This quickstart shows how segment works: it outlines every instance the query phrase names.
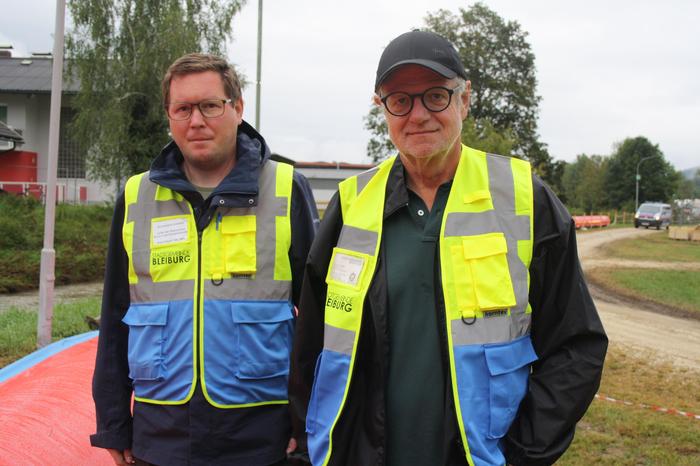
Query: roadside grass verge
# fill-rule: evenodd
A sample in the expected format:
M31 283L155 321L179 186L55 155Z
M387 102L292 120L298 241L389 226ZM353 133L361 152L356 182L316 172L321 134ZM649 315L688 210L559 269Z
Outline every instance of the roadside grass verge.
M5 366L36 350L37 312L15 308L11 308L0 314L0 368ZM85 319L87 315L93 316L99 315L101 299L100 297L93 297L56 305L54 309L52 335L54 341L67 337L90 331Z
M636 300L649 301L662 306L666 306L680 310L689 315L700 318L700 273L696 270L683 270L636 268L596 268L586 272L586 278L597 286L630 299Z
M675 368L667 363L652 360L654 355L636 353L628 347L612 344L607 356L601 384L600 393L617 399L632 402L631 406L599 400L594 400L583 419L578 425L575 439L567 453L556 463L561 466L606 465L625 466L648 465L672 466L700 464L700 420L641 408L637 404L643 404L676 409L700 414L700 372Z
M700 262L700 243L696 242L675 240L668 238L667 232L660 232L636 238L622 239L605 244L601 246L603 252L606 257L621 258L621 259L654 261L665 262Z
M104 206L86 206L59 204L56 209L56 216L54 240L56 254L55 275L56 279L55 284L60 285L98 280L103 278L106 249L113 208ZM38 288L41 250L43 246L44 220L44 208L36 199L9 195L0 195L0 293L14 292Z

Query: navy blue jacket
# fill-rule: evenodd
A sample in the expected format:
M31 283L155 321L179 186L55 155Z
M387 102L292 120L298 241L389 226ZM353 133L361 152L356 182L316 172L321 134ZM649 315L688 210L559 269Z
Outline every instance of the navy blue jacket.
M92 446L122 450L131 448L136 457L150 463L164 465L267 465L283 459L291 431L287 405L270 405L247 408L225 409L215 408L206 401L198 385L192 399L184 405L172 406L135 402L133 417L130 411L132 387L128 374L127 348L128 344L128 326L121 322L129 306L128 260L122 239L124 212L123 192L116 203L109 240L96 366L93 381L93 397L95 401L98 431L90 437ZM209 197L205 200L187 179L181 168L183 157L175 142L170 142L152 164L149 176L151 181L181 193L192 204L199 231L203 230L212 219L217 205L249 207L248 201L252 196L257 202L258 178L261 166L270 158L270 151L262 137L245 121L238 128L236 165ZM318 223L318 216L308 181L295 170L291 201L291 246L289 254L292 271L293 303L298 304L304 264Z

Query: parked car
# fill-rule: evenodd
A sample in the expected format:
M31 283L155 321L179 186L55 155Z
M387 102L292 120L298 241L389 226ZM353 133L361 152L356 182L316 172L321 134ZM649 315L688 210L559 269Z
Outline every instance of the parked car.
M648 228L651 226L657 229L666 228L670 225L672 218L672 207L668 204L647 202L640 205L635 215L634 224L635 228L642 226Z

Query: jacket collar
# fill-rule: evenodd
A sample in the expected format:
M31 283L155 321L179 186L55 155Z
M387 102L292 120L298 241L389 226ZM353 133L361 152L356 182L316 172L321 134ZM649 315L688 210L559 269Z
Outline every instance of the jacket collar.
M400 208L407 205L409 200L405 176L405 171L400 156L397 156L391 168L387 182L384 212L384 220Z
M254 206L257 202L258 186L258 180L262 164L270 158L270 151L263 137L251 126L243 120L238 128L236 147L236 165L214 190L211 198L218 196L224 200L223 205L238 206L239 202L235 202L233 198L240 197L245 197L245 206L251 205L248 199L254 199ZM182 169L183 155L174 141L170 141L152 163L149 175L151 181L165 187L181 193L196 192L196 190L186 177ZM235 205L230 205L231 200Z

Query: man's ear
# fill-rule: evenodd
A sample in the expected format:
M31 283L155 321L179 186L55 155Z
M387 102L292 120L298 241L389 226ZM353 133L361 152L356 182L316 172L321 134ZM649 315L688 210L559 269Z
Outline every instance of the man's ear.
M380 97L376 94L374 94L372 98L374 104L378 106L381 106L382 104Z

